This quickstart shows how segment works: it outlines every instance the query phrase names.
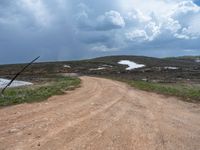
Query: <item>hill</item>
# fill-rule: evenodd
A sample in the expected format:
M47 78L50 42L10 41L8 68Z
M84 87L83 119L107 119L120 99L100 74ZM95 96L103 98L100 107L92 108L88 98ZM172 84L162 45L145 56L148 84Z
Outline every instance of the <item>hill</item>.
M26 78L27 75L29 80L36 78L34 77L43 76L49 76L53 74L64 73L72 73L70 72L77 73L87 75L110 75L116 74L125 77L129 79L136 79L140 80L146 78L149 80L161 80L165 82L174 82L182 80L188 80L200 83L199 75L200 73L200 63L195 61L191 61L191 57L164 58L158 58L139 56L106 56L108 57L103 57L85 60L75 61L52 62L48 62L38 63L34 64L24 72L22 78ZM16 64L12 65L0 65L0 77L9 78L18 72L23 66L23 64ZM136 63L143 64L145 65L145 67L127 71L125 68L128 66L124 65L121 65L117 63L121 60L128 60L132 61Z
M52 62L48 62L36 63L29 67L18 79L36 84L46 83L50 81L58 75L71 75L71 73L75 73L81 75L94 76L110 78L118 80L123 81L137 88L149 91L157 92L162 94L173 95L181 97L185 100L191 101L191 99L200 100L200 62L196 61L199 57L184 57L162 58L158 58L139 56L128 56L125 55L121 56L109 56L90 59L86 60L72 61ZM0 65L0 78L12 78L25 64L14 64L12 65ZM120 64L118 63L123 60L132 63L133 65L138 64L145 67L142 67L131 69L127 69L130 64Z

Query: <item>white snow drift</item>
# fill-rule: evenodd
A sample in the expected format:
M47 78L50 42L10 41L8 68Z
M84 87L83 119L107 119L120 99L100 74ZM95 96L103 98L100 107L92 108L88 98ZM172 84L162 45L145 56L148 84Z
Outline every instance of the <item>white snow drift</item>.
M19 81L15 81L8 87L17 87L29 85L31 85L33 84L29 82ZM11 80L0 78L0 88L4 88L10 81Z
M71 66L69 65L65 65L62 67L67 68L71 68Z
M98 67L100 68L96 68L88 69L91 71L104 70L107 68L103 67Z
M164 69L175 70L180 69L177 67L172 67L168 66L170 67L164 67Z
M146 66L142 64L138 64L134 62L127 60L122 60L117 63L123 65L128 65L129 67L125 69L128 70L133 70L133 69L145 67Z

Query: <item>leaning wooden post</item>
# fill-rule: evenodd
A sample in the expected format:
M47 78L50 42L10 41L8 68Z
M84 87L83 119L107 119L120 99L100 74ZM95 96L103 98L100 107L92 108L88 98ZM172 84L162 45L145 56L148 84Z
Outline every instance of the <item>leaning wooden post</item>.
M7 88L8 87L9 87L16 78L27 68L31 65L38 59L41 57L39 56L33 60L25 66L22 70L18 72L6 86L2 89L1 94L2 95L4 95L4 93Z

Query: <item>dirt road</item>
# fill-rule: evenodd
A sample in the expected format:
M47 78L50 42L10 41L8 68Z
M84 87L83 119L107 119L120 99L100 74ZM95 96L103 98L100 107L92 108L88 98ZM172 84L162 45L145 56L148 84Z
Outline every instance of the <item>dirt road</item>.
M44 150L128 150L200 150L200 105L196 104L191 104L180 101L175 98L163 96L133 89L122 83L105 79L89 77L82 77L82 87L73 91L67 92L67 94L60 96L55 96L44 102L31 104L23 104L0 109L0 150L35 150L39 149Z

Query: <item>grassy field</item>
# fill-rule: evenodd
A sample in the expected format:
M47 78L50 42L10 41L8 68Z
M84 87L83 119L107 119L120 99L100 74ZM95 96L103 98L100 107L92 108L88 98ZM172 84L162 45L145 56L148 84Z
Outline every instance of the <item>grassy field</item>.
M167 95L177 96L181 98L186 101L196 101L200 102L200 86L196 86L200 84L200 63L196 62L196 60L199 60L200 56L192 57L192 56L164 58L158 58L139 56L120 56L109 56L91 59L86 60L74 61L52 62L35 63L23 72L23 76L19 80L32 82L46 83L46 79L42 77L47 77L48 81L49 76L57 74L68 73L77 73L81 75L97 76L102 77L116 78L122 80L135 87L142 90L150 91L159 93ZM11 65L0 65L0 78L10 78L14 76L18 71L22 69L25 64L15 64ZM129 60L140 64L144 64L146 67L130 70L126 70L127 66L117 64L121 60ZM12 92L12 88L11 90L7 91L8 96L3 97L0 98L0 105L6 105L11 99L12 103L18 103L20 98L16 99L9 96L18 91ZM39 97L48 97L48 92L43 95L41 92L42 96L38 96ZM29 89L20 89L19 88L19 92L25 90ZM169 67L173 67L177 69L169 69ZM54 93L54 88L52 92L50 87L49 91ZM22 94L21 98L22 97L29 97ZM8 98L8 102L2 101ZM63 67L67 65L71 67ZM99 68L105 68L103 69L97 69ZM33 97L37 97L35 94ZM148 82L142 81L147 80ZM44 88L43 86L39 88Z
M130 80L119 78L112 78L112 79L124 82L130 85L131 86L141 90L150 91L148 92L153 92L170 96L176 96L183 100L184 101L191 102L195 102L199 103L200 101L200 86L193 86L185 84L178 83L174 84L158 83L148 82L144 81Z
M142 90L151 91L158 93L172 96L176 96L181 98L185 101L192 102L200 102L200 87L192 86L182 85L176 84L178 85L173 84L173 85L166 84L154 83L142 81L129 81L128 83L132 86Z
M0 106L5 106L18 104L23 103L29 103L41 101L46 99L54 95L58 95L63 94L67 90L71 90L79 86L81 81L80 80L80 79L73 77L60 77L60 76L50 80L47 83L43 84L39 84L31 86L18 88L13 88L7 89L3 96L1 94L0 99Z

